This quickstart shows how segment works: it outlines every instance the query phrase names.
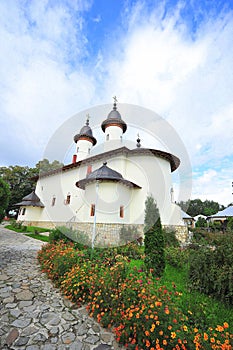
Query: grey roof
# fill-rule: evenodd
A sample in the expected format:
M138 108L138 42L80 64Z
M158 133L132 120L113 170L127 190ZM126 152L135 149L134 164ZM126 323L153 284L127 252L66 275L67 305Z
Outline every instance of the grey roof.
M188 214L182 210L181 211L182 219L195 219L192 217Z
M98 181L119 182L125 185L130 187L141 188L141 187L132 182L125 179L123 177L120 173L108 167L106 161L100 168L92 172L84 179L80 180L76 182L76 186L82 189L85 189L86 185L93 182Z
M105 132L106 127L113 125L116 125L122 128L124 134L127 129L127 124L122 120L121 115L117 110L116 103L114 103L113 109L108 115L107 119L102 122L101 126L103 131Z
M92 130L89 125L89 121L87 119L86 125L82 127L79 133L74 136L74 139L75 143L81 139L85 138L91 141L94 146L97 142L97 141L93 135Z
M31 193L23 198L22 201L14 205L19 206L29 206L40 207L44 207L43 203L41 202L39 197L36 195L35 191L32 191Z
M211 216L208 217L233 217L233 205L230 206L226 208L227 209L222 210Z

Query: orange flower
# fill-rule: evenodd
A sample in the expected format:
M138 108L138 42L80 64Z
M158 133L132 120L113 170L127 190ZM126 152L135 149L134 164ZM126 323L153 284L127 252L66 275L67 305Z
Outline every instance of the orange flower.
M197 333L198 331L198 329L196 328L194 328L194 332Z
M148 336L150 335L150 332L149 331L145 331L145 335Z
M223 326L224 328L228 328L229 326L230 325L226 322L224 322Z
M150 343L147 339L146 342L146 347L150 347Z
M163 340L163 345L167 345L167 341L165 340Z
M159 335L163 335L163 331L161 331L163 330L159 331Z
M215 343L215 338L211 337L213 338L210 338L210 342L213 343Z
M175 332L171 332L171 337L172 339L176 338L176 333Z
M222 326L218 325L217 324L216 330L220 332L223 332L224 330L224 328Z
M204 340L207 341L208 339L208 334L206 333L204 333Z

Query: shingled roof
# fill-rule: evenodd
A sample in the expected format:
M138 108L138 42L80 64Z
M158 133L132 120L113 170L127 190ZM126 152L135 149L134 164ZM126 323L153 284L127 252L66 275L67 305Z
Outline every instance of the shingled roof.
M44 207L43 203L41 202L39 197L36 195L35 191L32 191L31 193L23 198L21 202L14 204L17 206L27 206L40 207Z

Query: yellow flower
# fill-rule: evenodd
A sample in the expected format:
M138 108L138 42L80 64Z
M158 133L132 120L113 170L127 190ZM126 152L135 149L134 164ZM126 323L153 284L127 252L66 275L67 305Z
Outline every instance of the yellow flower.
M172 339L176 338L176 333L175 332L171 332L171 337Z
M183 329L186 333L188 330L187 326L185 325L184 324Z

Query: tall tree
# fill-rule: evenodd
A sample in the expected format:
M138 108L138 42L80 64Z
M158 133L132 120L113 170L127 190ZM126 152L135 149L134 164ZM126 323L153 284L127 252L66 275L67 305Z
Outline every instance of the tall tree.
M0 176L0 222L1 222L5 215L5 212L8 206L10 197L10 191L9 186Z
M44 159L40 161L36 164L36 168L37 168L40 174L41 174L54 170L58 169L63 167L64 164L59 162L60 161L54 160L54 161L50 163L48 159L44 158L46 159Z
M144 261L147 269L151 271L153 275L159 277L163 274L165 267L165 254L164 250L165 248L165 244L161 222L160 218L159 211L153 197L149 196L146 200L145 205L145 210L144 231L145 259Z
M13 205L21 201L23 197L30 193L35 187L35 181L34 177L38 175L38 170L34 168L25 167L16 165L17 166L0 167L0 176L4 181L8 183L10 189L11 195L9 203L7 208L7 212L15 206Z

